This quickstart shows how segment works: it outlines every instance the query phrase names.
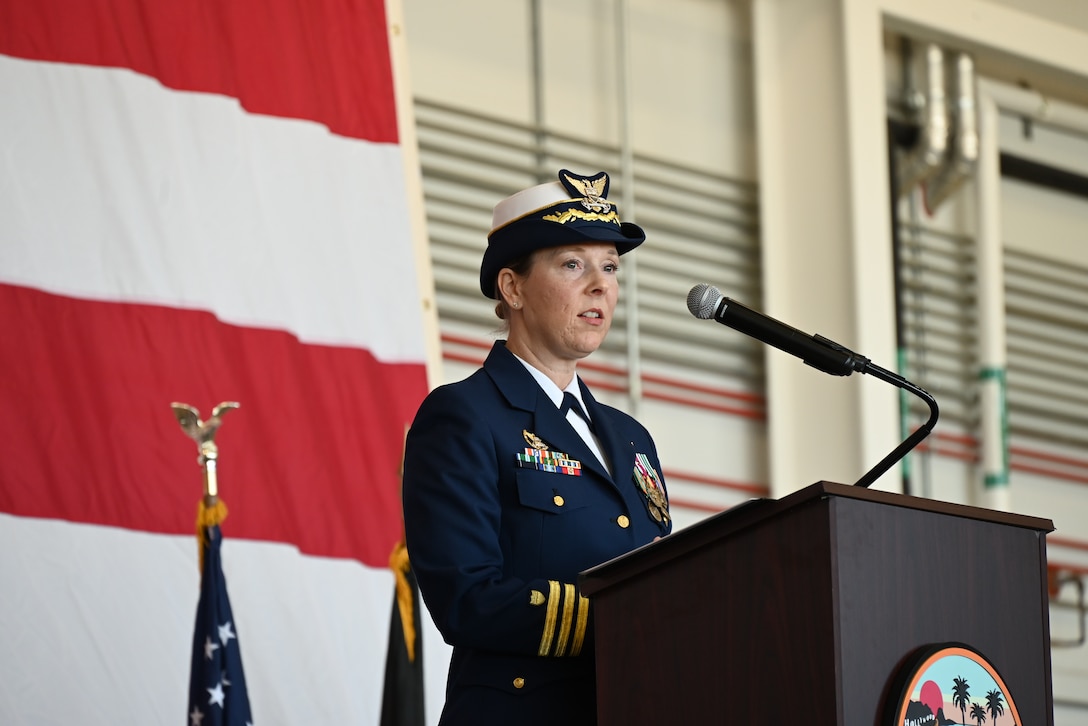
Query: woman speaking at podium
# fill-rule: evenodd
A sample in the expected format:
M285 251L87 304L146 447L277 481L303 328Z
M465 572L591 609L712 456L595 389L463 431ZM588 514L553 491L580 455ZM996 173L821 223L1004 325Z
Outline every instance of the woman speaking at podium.
M561 169L557 180L521 191L497 203L480 271L481 292L496 301L496 313L503 322L507 339L496 341L481 369L464 380L435 389L422 404L407 436L403 482L403 502L408 552L426 604L444 638L453 648L441 725L596 724L592 610L576 584L579 572L666 535L673 526L655 444L646 429L626 413L598 402L576 374L577 363L600 347L611 326L618 299L620 258L645 240L640 227L620 221L615 204L607 199L609 180L605 172L586 177Z

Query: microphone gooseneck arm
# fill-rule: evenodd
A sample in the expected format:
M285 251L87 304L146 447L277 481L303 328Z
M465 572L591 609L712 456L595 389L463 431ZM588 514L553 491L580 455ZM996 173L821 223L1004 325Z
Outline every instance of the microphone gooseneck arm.
M927 403L930 413L928 420L902 442L855 483L855 486L868 487L928 436L933 429L939 417L939 409L935 398L927 391L898 375L879 366L869 362L862 371L916 395Z
M688 310L697 318L714 320L801 359L807 364L831 375L848 376L854 372L866 373L914 394L923 399L930 408L930 418L854 484L857 486L868 487L926 437L933 429L939 416L938 406L933 396L923 389L900 376L873 363L868 359L819 334L810 336L785 324L759 313L721 295L718 289L705 283L692 287L687 299Z

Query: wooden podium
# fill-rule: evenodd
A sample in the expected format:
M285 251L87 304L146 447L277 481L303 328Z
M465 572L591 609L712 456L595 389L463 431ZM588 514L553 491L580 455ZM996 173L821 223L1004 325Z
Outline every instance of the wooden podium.
M865 726L889 723L886 712L897 675L920 647L961 641L981 652L1000 673L1025 724L1053 726L1045 534L1053 529L1051 521L831 483L818 483L778 500L753 500L581 574L581 589L594 603L599 726L815 723Z

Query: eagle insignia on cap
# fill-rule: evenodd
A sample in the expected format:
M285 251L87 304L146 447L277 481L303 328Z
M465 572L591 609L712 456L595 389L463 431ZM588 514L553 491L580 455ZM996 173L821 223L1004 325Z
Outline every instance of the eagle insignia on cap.
M590 178L576 176L565 170L560 174L564 185L573 195L576 191L582 195L581 203L588 210L600 213L608 213L611 209L611 203L603 197L607 195L609 180L607 174L603 172L596 177Z

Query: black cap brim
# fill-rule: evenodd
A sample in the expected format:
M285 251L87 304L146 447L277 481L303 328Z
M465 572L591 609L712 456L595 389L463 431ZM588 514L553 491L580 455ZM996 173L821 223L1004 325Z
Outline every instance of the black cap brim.
M574 223L562 224L532 216L517 220L493 232L488 238L488 246L483 256L480 273L480 288L485 297L497 299L495 285L498 273L510 263L538 250L585 242L614 244L620 256L639 246L645 239L645 234L641 227L633 223Z

